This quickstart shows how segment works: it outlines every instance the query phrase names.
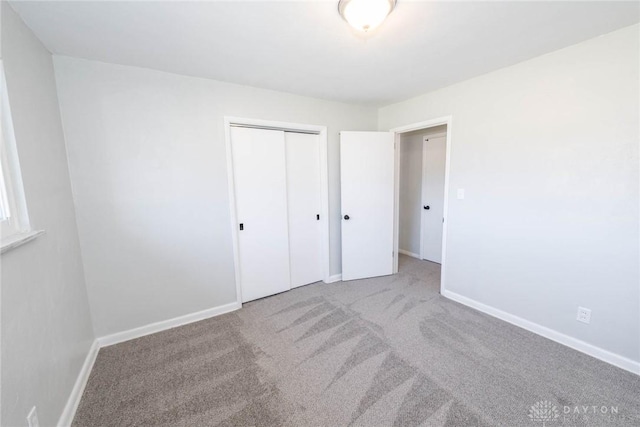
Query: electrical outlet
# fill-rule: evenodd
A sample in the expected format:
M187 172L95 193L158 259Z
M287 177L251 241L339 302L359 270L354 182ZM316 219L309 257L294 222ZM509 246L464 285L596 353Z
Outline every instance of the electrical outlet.
M461 199L460 200L464 199L465 195L465 190L463 189L458 189L457 192L457 199Z
M583 307L578 307L577 317L576 320L584 323L589 324L591 315L591 310Z
M36 407L34 405L27 416L28 427L39 427L39 423L37 413Z

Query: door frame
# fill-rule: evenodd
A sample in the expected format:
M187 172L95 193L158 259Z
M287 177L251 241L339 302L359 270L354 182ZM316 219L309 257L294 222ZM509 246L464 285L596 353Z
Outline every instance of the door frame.
M394 229L393 274L398 273L399 244L399 203L400 181L400 158L401 134L442 125L447 125L446 142L445 185L443 217L444 217L443 229L440 291L441 295L446 289L445 282L446 272L446 253L448 230L448 216L450 184L450 170L452 143L452 133L453 115L440 117L390 129L390 132L394 132L395 143L394 174ZM421 253L423 248L422 239L422 217L421 220ZM424 162L423 164L423 175L424 173Z
M318 135L320 144L321 218L321 245L323 280L326 283L330 282L330 254L329 205L328 151L327 126L292 123L258 119L224 116L225 145L227 165L227 175L231 232L232 240L237 303L242 307L242 290L239 266L239 249L237 223L233 161L231 146L231 129L233 125L283 131L295 131L314 134Z
M437 133L426 136L423 137L422 146L422 157L421 180L421 204L425 203L426 197L425 193L426 173L427 171L425 166L427 158L426 153L426 145L429 138L433 138L446 137L448 132L440 132L442 133ZM419 254L420 260L425 260L424 253L424 242L425 220L425 216L421 210L420 221L420 247ZM443 237L444 235L444 228L443 229Z

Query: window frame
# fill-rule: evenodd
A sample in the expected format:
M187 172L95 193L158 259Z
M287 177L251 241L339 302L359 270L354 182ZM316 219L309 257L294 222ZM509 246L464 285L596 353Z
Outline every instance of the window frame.
M16 144L3 64L0 58L0 182L0 254L29 241L43 233L43 231L33 231L30 224Z

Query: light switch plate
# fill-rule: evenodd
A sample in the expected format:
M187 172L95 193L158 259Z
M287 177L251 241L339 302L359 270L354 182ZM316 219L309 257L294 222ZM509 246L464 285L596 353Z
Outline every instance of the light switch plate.
M464 199L465 195L465 190L463 189L458 189L457 192L457 199L461 199L460 200Z

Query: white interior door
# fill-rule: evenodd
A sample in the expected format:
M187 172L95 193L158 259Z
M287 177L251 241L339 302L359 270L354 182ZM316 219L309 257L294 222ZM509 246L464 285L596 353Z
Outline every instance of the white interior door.
M394 183L394 135L390 132L341 132L340 143L341 169L342 250L342 280L349 280L393 274Z
M286 181L285 133L281 131L231 127L231 138L238 236L239 268L243 303L290 289L290 278Z
M425 137L423 144L423 184L422 235L423 259L438 263L442 263L442 246L443 228L446 151L446 135L437 137Z
M320 147L319 135L286 132L285 136L286 142L287 184L289 232L290 265L291 287L293 288L322 280L321 231L321 223L320 219L321 207Z

